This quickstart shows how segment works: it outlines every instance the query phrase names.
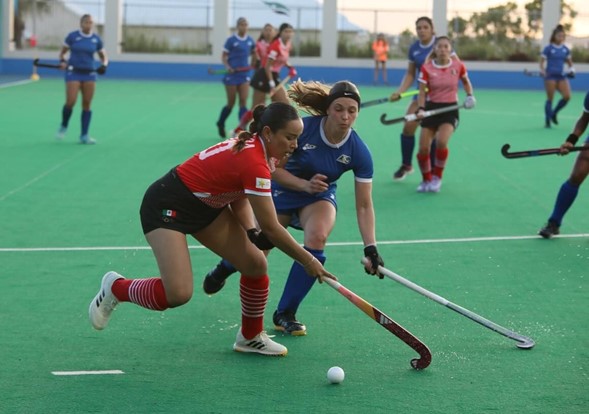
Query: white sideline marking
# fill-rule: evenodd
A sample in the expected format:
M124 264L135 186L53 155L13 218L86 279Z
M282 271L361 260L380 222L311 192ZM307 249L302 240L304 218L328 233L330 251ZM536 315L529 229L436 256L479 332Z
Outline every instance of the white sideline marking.
M96 371L52 371L51 374L58 376L68 376L89 375L109 375L124 374L123 370L98 370Z
M527 235L523 236L499 236L481 237L459 238L433 239L403 240L379 240L377 245L398 245L421 244L454 243L484 242L489 241L501 241L541 239L540 235ZM44 252L67 251L115 251L138 250L150 250L150 246L97 246L95 247L48 247L26 248L0 248L0 252ZM362 246L364 242L358 241L352 242L328 242L326 246ZM568 234L555 236L554 239L561 238L589 238L589 233L581 233L579 234ZM201 245L192 245L188 249L204 249L205 247Z
M25 80L15 81L12 82L2 83L0 85L0 89L16 86L27 84L33 82L33 80L29 79Z

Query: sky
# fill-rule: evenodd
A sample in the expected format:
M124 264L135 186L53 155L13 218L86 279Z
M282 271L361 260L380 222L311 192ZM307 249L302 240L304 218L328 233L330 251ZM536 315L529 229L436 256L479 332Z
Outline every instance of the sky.
M395 27L394 32L401 32L405 28L414 29L414 22L416 18L424 14L431 15L432 5L432 0L338 0L338 8L354 23L371 30L377 24L376 31L387 31L385 25L391 25ZM529 0L448 0L448 18L458 13L464 13L461 17L468 17L474 12L484 11L491 7L505 4L510 1L517 3L523 14L525 4L531 2ZM589 0L566 0L579 14L575 19L573 29L570 35L580 37L589 37ZM381 18L375 19L375 10L380 10ZM366 11L357 11L361 9Z

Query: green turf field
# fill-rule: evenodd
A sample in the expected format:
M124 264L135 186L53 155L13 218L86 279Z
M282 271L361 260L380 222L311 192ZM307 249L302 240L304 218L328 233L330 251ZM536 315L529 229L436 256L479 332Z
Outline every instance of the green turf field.
M54 140L64 99L63 81L45 78L38 82L0 89L0 290L3 304L0 308L0 413L134 412L139 413L365 413L585 413L588 409L588 353L587 269L589 262L589 192L584 187L561 227L563 237L545 241L534 235L550 214L557 191L570 172L576 155L506 160L500 154L501 145L510 142L513 151L560 146L582 110L582 95L577 92L551 131L543 128L544 91L476 91L478 107L461 113L461 125L453 137L441 194L417 194L418 172L399 183L389 179L400 163L399 136L401 126L381 126L378 119L385 109L391 118L403 114L406 102L362 109L355 127L373 151L375 163L374 195L379 248L387 267L426 288L501 325L535 339L535 349L522 351L511 341L398 284L366 275L361 266L362 246L355 219L352 176L344 176L340 182L338 222L326 250L328 268L348 287L422 339L432 350L433 362L425 371L413 371L408 362L418 355L326 285L316 286L296 315L309 327L307 337L276 337L290 349L285 359L241 354L231 351L240 318L237 278L230 279L224 291L208 298L200 288L203 276L219 259L191 240L196 294L187 306L156 313L125 303L117 308L106 331L93 331L86 311L105 271L116 270L129 278L157 275L157 267L140 229L138 210L143 192L151 182L197 151L217 142L215 122L225 98L221 84L102 81L97 85L91 131L97 146L78 145L80 105L78 101L65 141ZM266 326L272 334L271 313L277 304L291 261L277 250L269 257L271 284ZM325 372L334 364L343 367L347 377L341 385L328 385ZM55 376L54 371L121 370L124 374ZM365 100L386 96L391 90L365 87L361 91ZM235 109L227 128L236 121Z

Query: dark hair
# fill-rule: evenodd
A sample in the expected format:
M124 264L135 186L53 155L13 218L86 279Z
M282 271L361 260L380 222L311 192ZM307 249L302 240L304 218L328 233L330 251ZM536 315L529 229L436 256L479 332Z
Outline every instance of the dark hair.
M85 14L81 16L80 21L80 23L81 25L86 18L90 18L92 16L89 14Z
M287 123L294 120L300 119L298 112L292 105L281 102L275 102L265 106L262 104L256 106L253 110L253 120L249 127L249 131L242 131L238 136L238 140L232 149L238 153L245 145L246 141L252 138L253 134L260 134L265 126L269 127L272 132L285 128Z
M560 24L556 26L556 27L552 32L550 39L550 43L554 43L557 34L563 32L561 33L565 33L565 31L563 25Z
M273 29L273 25L269 23L266 23L263 27L258 38L258 41L260 41L264 39L264 31L266 28L267 27L272 27Z
M423 17L420 17L416 20L415 25L417 25L420 21L424 21L428 23L432 29L432 30L434 29L434 25L432 19L426 16L421 16Z
M277 34L273 40L279 39L281 35L284 30L288 29L292 29L294 30L293 26L288 23L284 23L280 25L280 26Z

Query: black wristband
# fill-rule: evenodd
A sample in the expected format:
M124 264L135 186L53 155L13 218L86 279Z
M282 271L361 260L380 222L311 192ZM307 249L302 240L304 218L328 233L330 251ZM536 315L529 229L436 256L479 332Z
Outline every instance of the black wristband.
M580 138L576 135L571 133L567 138L566 141L567 142L571 143L574 146L578 140Z

